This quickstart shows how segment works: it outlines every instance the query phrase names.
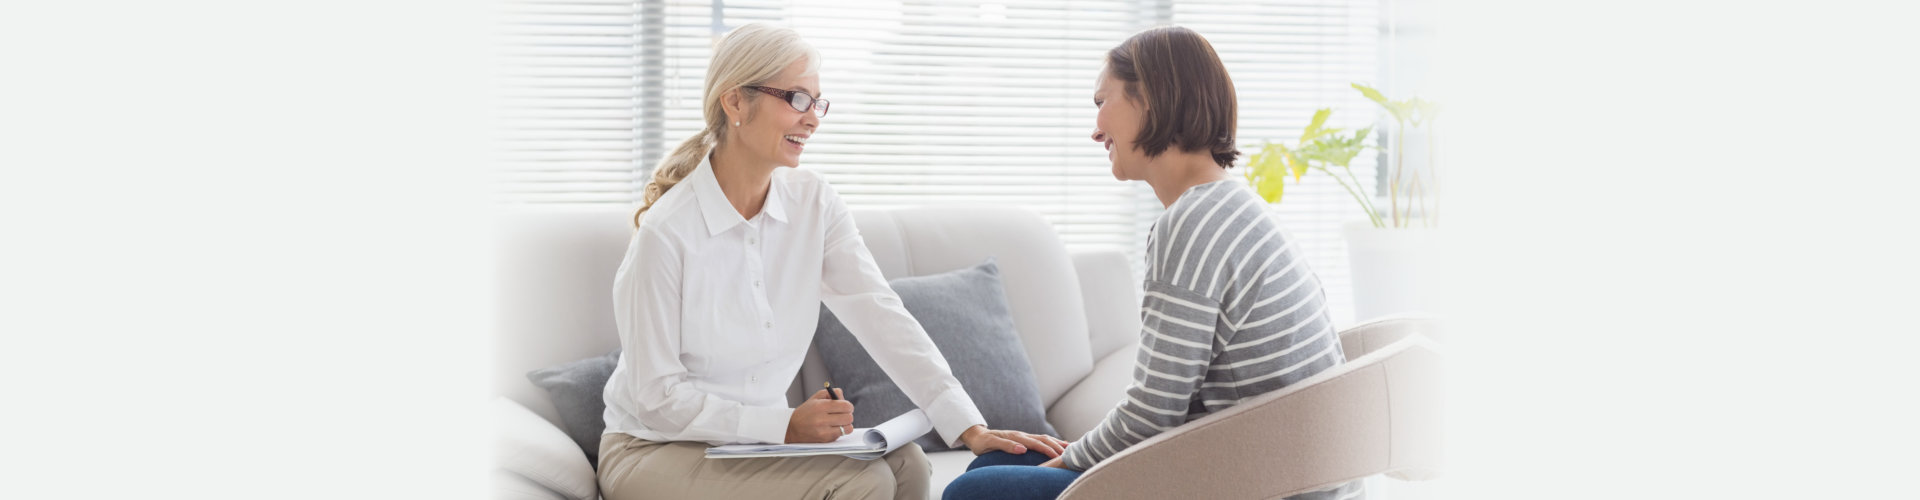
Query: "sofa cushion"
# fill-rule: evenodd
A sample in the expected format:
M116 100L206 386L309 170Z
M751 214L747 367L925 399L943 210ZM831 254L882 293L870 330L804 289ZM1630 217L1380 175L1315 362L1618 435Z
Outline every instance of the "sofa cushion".
M568 500L566 496L551 490L519 474L503 470L496 469L491 476L492 482L491 500Z
M1037 213L1016 207L972 205L889 209L855 209L854 214L864 242L887 279L927 275L971 267L990 257L996 257L1013 322L1027 352L1045 356L1044 361L1031 364L1043 403L1051 404L1091 371L1094 360L1075 267L1053 226ZM802 388L819 388L821 381L803 367ZM1137 307L1125 313L1138 316Z
M496 397L493 406L493 422L496 427L494 449L497 471L517 475L541 487L575 500L591 500L599 495L594 469L565 434L541 417L517 403L502 397ZM510 488L522 495L538 492L520 483L509 481L504 485L496 482L496 487L518 485Z
M1014 327L995 261L991 258L975 267L933 275L898 279L889 282L907 310L919 321L991 427L1058 436L1045 417L1045 411L1025 349ZM824 307L814 341L831 379L855 406L855 426L871 427L916 407L833 314ZM931 432L915 441L928 452L951 449ZM907 332L876 332L883 335Z
M603 355L570 362L529 372L526 376L535 385L546 390L567 434L596 466L600 437L605 428L604 415L605 410L604 389L618 361L619 350Z

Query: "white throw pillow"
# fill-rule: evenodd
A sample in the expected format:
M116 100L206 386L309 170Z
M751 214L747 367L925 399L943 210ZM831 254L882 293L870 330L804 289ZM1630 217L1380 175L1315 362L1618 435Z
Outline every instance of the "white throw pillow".
M496 440L494 448L496 466L499 470L513 473L566 498L577 500L595 500L598 496L595 472L580 448L561 430L523 406L503 397L495 397L493 410ZM520 495L525 495L525 491L515 491Z
M492 474L491 500L568 500L566 496L534 482L519 474L501 469L495 469Z

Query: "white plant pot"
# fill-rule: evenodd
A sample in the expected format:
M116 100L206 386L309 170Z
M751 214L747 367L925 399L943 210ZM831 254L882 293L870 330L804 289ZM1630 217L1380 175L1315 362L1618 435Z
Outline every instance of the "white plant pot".
M1416 312L1433 313L1434 299L1432 295L1436 246L1434 230L1425 228L1375 228L1365 220L1347 223L1343 228L1348 250L1352 287L1355 321L1361 322L1387 315Z

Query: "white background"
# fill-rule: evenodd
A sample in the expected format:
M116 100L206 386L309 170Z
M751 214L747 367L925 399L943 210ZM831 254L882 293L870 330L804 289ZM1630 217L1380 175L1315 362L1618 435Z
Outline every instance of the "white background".
M471 498L485 494L484 329L488 323L484 168L488 143L488 5L475 2L166 2L18 3L0 8L0 400L0 453L6 470L0 497ZM1436 75L1449 99L1449 223L1453 362L1452 471L1436 488L1448 498L1906 498L1916 463L1915 256L1915 96L1913 8L1897 2L1552 2L1465 0L1442 3Z

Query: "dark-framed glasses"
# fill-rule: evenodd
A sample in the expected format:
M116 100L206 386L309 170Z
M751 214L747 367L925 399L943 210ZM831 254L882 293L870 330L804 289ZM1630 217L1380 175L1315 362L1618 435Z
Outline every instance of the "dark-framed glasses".
M747 86L747 87L767 94L785 99L793 109L800 112L813 111L819 116L824 117L827 113L830 104L828 100L816 98L803 92L795 90L788 90L762 86Z

